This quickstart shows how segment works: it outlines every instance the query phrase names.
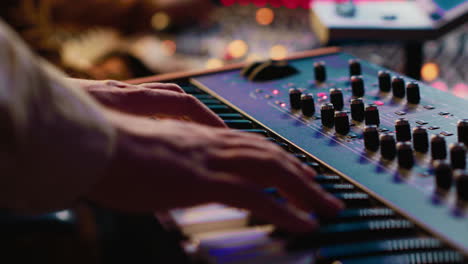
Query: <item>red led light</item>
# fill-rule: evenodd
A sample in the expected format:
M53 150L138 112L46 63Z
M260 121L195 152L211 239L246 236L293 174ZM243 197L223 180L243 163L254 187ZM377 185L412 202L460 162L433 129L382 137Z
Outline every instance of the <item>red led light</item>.
M286 107L286 103L281 103L280 106L282 107Z
M378 106L381 106L385 104L383 101L374 101L374 104Z
M316 96L321 97L325 97L326 95L326 93L322 92L316 94L318 95Z
M279 94L279 90L275 90L277 89L273 90L273 92L271 92L275 95L278 95Z

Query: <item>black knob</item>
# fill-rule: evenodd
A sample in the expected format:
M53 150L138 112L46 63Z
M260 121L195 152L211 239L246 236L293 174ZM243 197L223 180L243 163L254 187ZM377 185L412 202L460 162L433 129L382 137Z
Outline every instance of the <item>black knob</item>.
M303 115L309 117L313 116L315 113L315 106L313 94L309 94L311 93L307 94L303 94L301 97L301 106Z
M351 81L352 95L355 97L363 97L365 93L364 82L362 78L362 76L353 76L351 77Z
M323 126L326 127L330 128L334 126L334 108L333 104L329 103L326 103L321 106L321 121Z
M333 88L331 89L330 90L330 101L333 105L335 110L340 111L342 110L344 105L343 96L342 90L339 88Z
M466 147L467 145L468 147L468 119L463 119L459 121L458 121L457 125L458 133L458 142L464 143Z
M450 145L450 155L451 165L453 169L463 169L463 171L466 167L466 148L464 144L462 143L455 143Z
M429 148L429 143L427 129L421 126L418 126L413 129L413 146L416 152L425 153L427 152Z
M370 125L365 127L363 132L364 142L365 148L371 151L377 151L379 147L379 134L377 126L374 125Z
M443 136L439 135L433 135L431 139L431 153L432 159L436 160L441 159L446 159L447 155L446 144L445 138Z
M395 139L393 135L387 133L380 136L380 145L381 155L384 159L388 160L392 160L395 158L396 154L396 143Z
M352 119L356 121L361 122L364 120L364 111L365 113L364 103L362 99L356 98L351 100L351 113Z
M321 61L319 62L315 62L314 65L315 80L320 83L325 82L327 77L326 72L325 62Z
M398 142L397 145L397 150L398 164L401 168L406 169L411 169L414 165L414 161L413 150L410 142Z
M420 91L418 83L414 82L411 82L407 84L406 89L407 99L408 103L413 104L419 104L420 102L421 97L420 96Z
M435 175L436 185L438 189L443 191L447 191L451 188L453 180L453 176L452 169L448 163L446 161L442 160L437 160L434 164L434 171Z
M392 82L392 86L393 96L399 98L404 98L405 96L405 82L403 78L399 77L393 77Z
M396 135L397 141L411 141L411 132L410 125L407 119L403 118L402 118L395 120L395 125Z
M468 173L465 171L461 170L457 170L455 171L456 185L456 189L458 200L465 203L468 202Z
M301 109L301 97L302 93L301 90L300 90L296 88L291 88L289 91L290 105L292 109L296 110Z
M345 135L349 133L350 129L350 127L348 115L346 112L340 111L339 112L335 112L335 118L334 116L335 126L335 130L338 134Z
M372 103L365 108L365 124L368 125L374 125L379 126L380 124L380 120L378 107Z
M350 61L349 59L349 76L360 75L362 74L361 68L361 64L359 60L355 59L351 59Z
M385 92L390 92L391 88L391 78L390 74L386 71L379 71L378 75L378 79L379 87L380 91Z

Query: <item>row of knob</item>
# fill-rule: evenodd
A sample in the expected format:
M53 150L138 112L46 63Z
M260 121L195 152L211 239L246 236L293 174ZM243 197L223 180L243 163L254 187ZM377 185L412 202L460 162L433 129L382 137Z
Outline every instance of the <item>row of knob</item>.
M405 81L402 77L396 76L392 78L389 72L385 71L379 71L378 76L378 85L381 92L387 93L391 91L395 98L402 99L406 96L409 104L419 104L421 99L419 85L415 82L411 82L405 85ZM352 93L353 97L363 97L365 94L365 88L364 81L361 75L362 74L361 65L359 60L353 59L349 61L349 70ZM315 80L320 83L325 82L326 80L326 69L325 62L321 61L314 63Z

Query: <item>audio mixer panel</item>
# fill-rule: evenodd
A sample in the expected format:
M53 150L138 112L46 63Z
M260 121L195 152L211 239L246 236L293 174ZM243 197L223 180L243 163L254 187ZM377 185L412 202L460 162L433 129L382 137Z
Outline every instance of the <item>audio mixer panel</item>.
M209 97L220 101L256 124L268 130L269 134L304 154L363 191L362 195L370 195L411 222L386 223L401 228L406 224L414 224L457 249L463 255L468 256L468 218L466 211L468 196L466 165L466 148L468 133L468 106L467 101L381 67L356 58L350 55L332 50L309 56L300 56L284 61L267 61L252 64L241 69L235 67L223 71L192 75L188 80L192 84L207 93Z

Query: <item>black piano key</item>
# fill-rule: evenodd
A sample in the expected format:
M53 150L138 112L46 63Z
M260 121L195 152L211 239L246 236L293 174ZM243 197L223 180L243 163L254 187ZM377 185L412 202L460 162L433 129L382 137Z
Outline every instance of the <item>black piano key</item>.
M208 94L192 94L193 96L199 100L204 99L214 99L214 97Z
M279 146L285 150L288 151L290 150L289 145L283 142L280 142L276 141L275 144Z
M384 254L426 250L442 249L443 245L440 241L434 238L410 237L412 238L384 239L382 240L366 242L343 244L341 244L320 248L317 253L317 257L321 259L335 259L347 257L358 256Z
M387 219L385 220L377 220L359 221L339 223L335 224L321 225L318 230L311 234L301 235L294 237L290 237L287 241L287 248L291 250L299 250L308 248L319 247L329 244L343 243L348 242L356 243L371 240L381 239L384 235L387 238L405 235L414 234L414 224L409 221L400 219Z
M325 184L321 184L321 187L329 192L338 192L351 191L355 190L355 186L351 184L345 183L337 183L339 184L333 183L327 183Z
M307 161L307 156L303 154L298 153L294 153L293 156L299 159L300 161L305 162Z
M206 98L197 99L203 103L203 104L207 105L222 104L222 102L216 99Z
M365 193L359 192L343 192L339 193L335 193L333 194L336 198L340 199L345 203L346 207L362 207L369 206L371 205L371 201L369 195Z
M234 120L241 119L245 118L240 114L236 113L220 113L218 114L217 114L221 119L226 120Z
M424 252L406 253L394 255L389 255L357 258L341 260L337 263L346 264L377 264L375 263L384 264L396 264L394 263L403 264L460 264L465 263L462 255L456 251L446 250L441 251L430 251Z
M306 166L307 165L312 168L318 173L321 173L322 172L322 168L320 164L316 162L306 162Z
M253 128L253 122L249 120L243 119L234 119L230 120L224 120L224 122L228 127L236 129L248 129Z
M250 133L253 133L265 136L266 138L268 135L268 131L263 129L239 129L239 131Z
M334 220L338 220L341 221L345 220L350 221L348 220L367 219L371 219L386 218L395 217L396 215L394 211L388 208L381 207L379 208L355 208L345 209L340 212Z
M228 113L233 111L227 106L220 104L216 104L218 105L207 105L207 107L211 110L216 113Z
M343 180L337 175L327 175L319 174L314 177L314 180L319 183L323 183L327 182L328 183L332 182L335 183L340 182Z

